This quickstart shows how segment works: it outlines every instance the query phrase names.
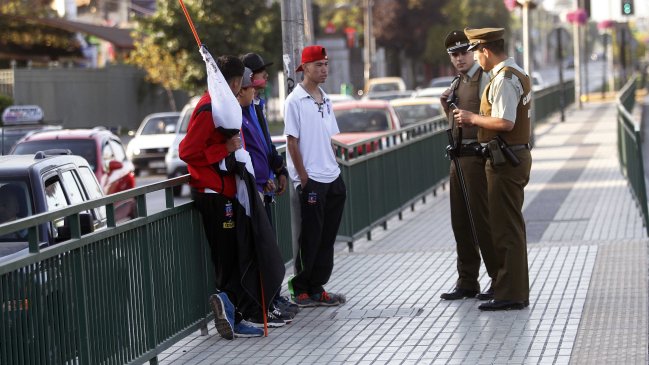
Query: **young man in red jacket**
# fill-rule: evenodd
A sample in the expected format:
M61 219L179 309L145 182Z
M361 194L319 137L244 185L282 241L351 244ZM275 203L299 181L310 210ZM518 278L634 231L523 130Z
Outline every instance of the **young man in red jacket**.
M220 335L228 340L237 337L257 337L263 335L263 330L253 327L243 319L238 309L247 302L240 282L241 276L238 264L236 224L237 209L243 209L236 200L236 184L234 172L223 172L220 166L221 162L233 160L233 152L242 147L242 141L238 134L228 137L215 127L212 115L210 95L206 91L195 108L189 123L186 137L181 142L179 148L180 158L187 163L191 177L190 184L194 201L202 216L204 229L211 249L211 256L216 272L216 285L220 292L210 297L210 305L214 311L216 328ZM218 57L217 64L230 88L235 96L241 88L244 65L239 58L232 56Z

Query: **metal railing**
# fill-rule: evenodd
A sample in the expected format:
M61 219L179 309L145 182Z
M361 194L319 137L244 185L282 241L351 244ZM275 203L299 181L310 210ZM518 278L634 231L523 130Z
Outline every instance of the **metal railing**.
M188 180L183 177L131 190L52 212L40 214L0 226L0 235L24 229L30 229L30 241L37 242L37 227L60 217L72 217L72 239L40 250L37 244L31 244L31 253L0 264L0 364L107 364L140 363L154 359L162 351L197 329L205 327L210 315L207 299L214 286L211 261L199 214L191 202L174 207L172 187ZM114 202L136 197L139 217L125 223L81 236L78 213L95 207L107 205L108 221L114 220L110 207ZM165 188L167 208L162 211L147 215L145 194Z
M534 123L537 125L547 121L550 116L563 108L566 108L575 102L574 95L574 80L569 80L564 82L564 85L556 84L543 89L534 93Z
M642 140L640 130L640 123L635 121L631 113L635 105L635 96L637 88L638 76L636 75L630 79L620 91L617 98L617 141L618 155L621 171L628 181L634 198L643 217L643 222L648 235L649 235L649 212L648 208L643 157L642 152Z

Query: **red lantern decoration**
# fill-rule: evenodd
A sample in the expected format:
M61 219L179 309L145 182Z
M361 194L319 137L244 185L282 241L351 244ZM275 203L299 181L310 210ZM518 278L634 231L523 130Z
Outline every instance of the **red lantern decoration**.
M586 11L580 8L568 13L567 14L567 18L568 22L577 24L582 25L586 23L588 18Z
M610 20L602 20L604 21L600 21L597 25L597 28L601 30L608 29L614 27L615 24L614 21Z
M516 0L503 0L506 8L511 12L512 11L516 8L517 4L518 5Z

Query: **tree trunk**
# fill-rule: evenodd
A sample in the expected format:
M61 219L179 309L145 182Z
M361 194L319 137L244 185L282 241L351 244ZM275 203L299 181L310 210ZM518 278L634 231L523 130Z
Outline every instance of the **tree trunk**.
M171 112L172 111L177 111L177 108L173 92L171 89L165 88Z

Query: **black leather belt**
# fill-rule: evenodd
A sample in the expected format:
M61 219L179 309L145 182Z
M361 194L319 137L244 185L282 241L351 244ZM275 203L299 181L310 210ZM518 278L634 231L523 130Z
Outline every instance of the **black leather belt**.
M479 143L475 142L477 143L466 144L462 144L460 150L460 156L482 156L482 147Z
M511 145L509 146L510 150L515 152L521 150L526 149L530 150L531 148L529 143L525 143L527 144L521 144Z

